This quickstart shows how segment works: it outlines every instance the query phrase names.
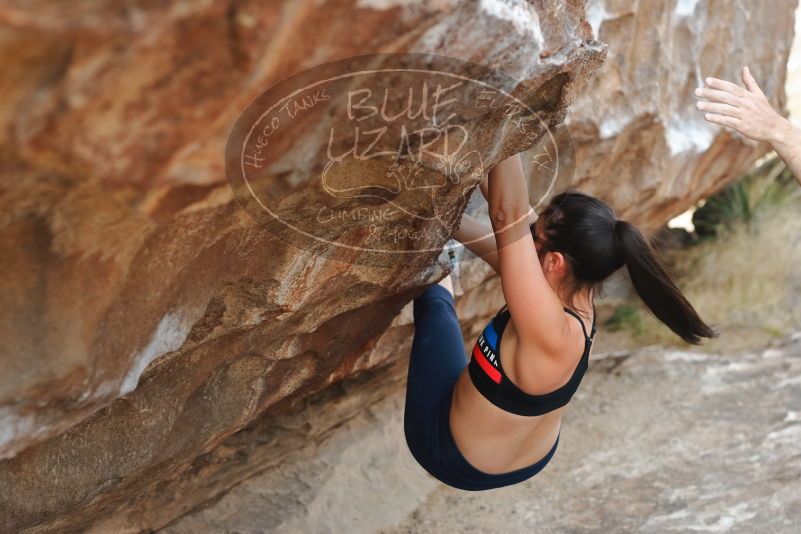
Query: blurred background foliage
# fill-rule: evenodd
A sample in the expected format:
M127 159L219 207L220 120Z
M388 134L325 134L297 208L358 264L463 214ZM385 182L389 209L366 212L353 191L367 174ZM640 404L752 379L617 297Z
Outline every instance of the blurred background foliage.
M739 180L730 184L701 204L694 212L692 218L697 240L713 238L724 232L732 230L736 225L741 224L752 227L758 217L768 217L777 209L794 198L799 191L794 178L781 159L773 155Z
M652 243L679 286L704 320L714 325L720 333L720 337L705 342L698 350L714 351L747 350L801 329L801 209L801 188L779 157L772 153L758 162L750 172L697 205L692 215L692 226L688 228L664 228L653 237ZM645 345L663 345L692 350L656 319L633 292L623 269L611 284L621 286L609 292L611 296L600 300L599 317L606 329L598 350L616 350Z

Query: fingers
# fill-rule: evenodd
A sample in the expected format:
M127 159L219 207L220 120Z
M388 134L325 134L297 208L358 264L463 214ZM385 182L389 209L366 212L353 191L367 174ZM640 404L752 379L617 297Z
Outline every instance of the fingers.
M697 109L710 112L717 114L725 115L740 118L740 109L734 106L728 104L714 103L715 102L698 101L696 104Z
M736 96L747 96L749 91L733 83L723 80L711 77L707 77L705 80L706 85L710 88L728 92Z
M697 88L695 91L695 95L706 99L715 102L727 104L736 107L741 103L741 99L727 91L707 88Z
M742 70L741 76L744 83L747 89L752 92L757 94L764 95L764 94L751 74L750 69L745 65Z
M705 113L704 118L709 122L720 125L736 129L740 126L742 121L738 118L729 116L712 113Z

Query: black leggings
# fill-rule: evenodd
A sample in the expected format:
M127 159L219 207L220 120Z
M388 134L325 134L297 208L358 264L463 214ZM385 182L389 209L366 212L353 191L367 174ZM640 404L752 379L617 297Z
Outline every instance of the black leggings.
M476 469L461 454L450 431L449 420L452 390L458 378L468 364L463 339L452 296L445 287L435 284L430 286L415 300L413 305L415 328L408 373L404 418L404 430L407 444L413 456L426 471L442 482L455 488L472 491L486 490L515 484L530 478L543 469L555 452L559 441L558 437L547 455L534 464L514 471L500 474L489 474Z

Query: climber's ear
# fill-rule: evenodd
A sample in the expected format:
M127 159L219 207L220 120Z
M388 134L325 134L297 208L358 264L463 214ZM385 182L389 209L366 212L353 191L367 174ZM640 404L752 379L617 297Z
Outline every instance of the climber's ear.
M561 252L555 251L549 251L545 254L544 263L544 272L551 272L565 275L567 267L567 261L565 257Z

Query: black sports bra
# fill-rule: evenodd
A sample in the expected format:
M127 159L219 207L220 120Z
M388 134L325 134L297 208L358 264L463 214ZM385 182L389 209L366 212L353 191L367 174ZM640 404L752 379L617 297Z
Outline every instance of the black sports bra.
M509 378L503 370L500 359L500 342L505 328L511 316L505 305L485 328L474 346L469 364L469 374L473 383L480 393L491 402L502 409L519 415L530 416L542 415L567 404L577 389L588 366L589 353L596 330L595 319L595 307L593 303L593 314L592 333L588 336L583 322L575 311L565 307L564 310L575 317L581 324L585 339L585 347L581 358L569 381L559 388L546 394L532 395L520 390Z

